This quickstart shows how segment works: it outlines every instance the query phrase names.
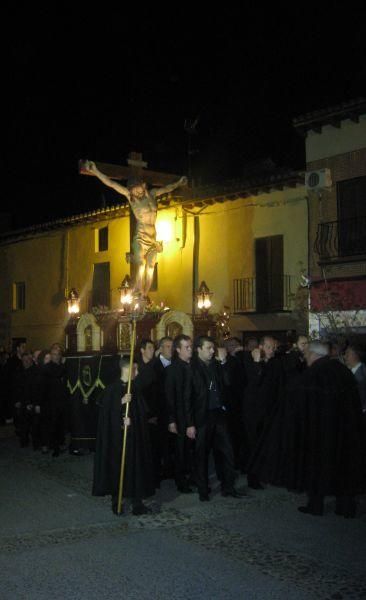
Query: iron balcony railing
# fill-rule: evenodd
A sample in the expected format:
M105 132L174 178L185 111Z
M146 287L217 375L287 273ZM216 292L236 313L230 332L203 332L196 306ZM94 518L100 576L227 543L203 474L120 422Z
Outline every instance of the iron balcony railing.
M366 254L366 216L355 218L323 223L319 223L314 248L319 255L321 259L332 258L357 256Z
M299 282L299 277L288 275L279 275L266 278L250 278L234 279L233 283L234 301L234 313L257 312L266 313L292 310L293 306L294 298Z

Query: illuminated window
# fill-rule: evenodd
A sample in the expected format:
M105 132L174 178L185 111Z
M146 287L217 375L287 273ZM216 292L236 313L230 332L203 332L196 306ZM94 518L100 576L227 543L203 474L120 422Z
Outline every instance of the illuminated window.
M13 283L13 310L25 310L25 283L23 282L15 282L17 283Z
M108 226L101 228L95 230L95 250L96 252L100 252L107 251L108 249Z

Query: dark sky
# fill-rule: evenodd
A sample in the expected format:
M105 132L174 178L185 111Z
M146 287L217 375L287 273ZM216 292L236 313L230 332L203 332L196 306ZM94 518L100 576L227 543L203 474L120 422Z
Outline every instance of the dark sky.
M170 4L165 11L138 7L128 14L125 3L119 10L101 6L81 5L84 14L34 8L28 15L20 11L3 23L3 98L5 105L1 140L2 150L1 161L3 188L2 210L12 212L17 227L83 211L101 204L102 186L96 179L78 176L77 159L84 157L105 162L124 164L130 150L141 151L152 169L187 173L188 136L184 129L185 119L199 119L192 146L198 151L193 157L193 169L196 179L206 182L241 176L245 163L270 157L280 166L304 168L304 142L292 128L292 118L305 112L366 95L366 71L365 12L360 2L347 4L351 14L347 17L333 2L322 8L283 8L277 4L273 12L267 12L263 3L248 3L241 9L208 8L199 17L193 6ZM114 193L104 188L107 204L115 201Z

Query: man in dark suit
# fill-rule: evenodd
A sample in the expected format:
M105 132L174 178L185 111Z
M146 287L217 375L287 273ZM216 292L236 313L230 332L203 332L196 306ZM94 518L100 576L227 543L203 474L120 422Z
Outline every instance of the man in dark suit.
M264 336L260 341L259 346L246 356L246 367L247 385L245 390L243 408L243 419L247 435L250 456L247 466L247 471L248 487L259 490L263 488L258 476L254 471L251 464L251 458L262 433L266 412L270 413L272 403L278 395L277 390L279 383L280 360L275 358L275 341L273 337L269 336Z
M229 377L229 385L226 396L227 402L227 419L229 432L234 454L236 468L245 472L245 467L248 451L248 446L246 438L246 433L243 421L243 410L244 390L246 386L245 357L245 353L239 339L234 336L225 340L224 345L228 353L227 360L227 370Z
M151 450L153 459L155 479L155 486L159 489L161 479L159 430L158 425L160 409L159 403L157 379L156 372L154 368L154 360L155 348L152 339L143 338L139 345L139 354L138 365L139 379L142 383L142 393L145 403L150 438Z
M177 354L171 365L166 368L165 391L167 406L167 413L168 429L170 433L174 435L174 473L177 489L183 493L191 493L192 491L188 483L188 477L190 473L189 446L189 440L186 434L187 422L186 424L185 407L186 403L191 394L192 378L190 364L192 353L192 341L188 336L181 334L174 339L174 347Z
M192 363L192 392L190 396L186 396L186 407L187 435L190 439L195 440L195 473L200 501L209 501L208 472L208 461L210 450L214 450L216 464L219 464L221 480L221 492L223 496L242 497L244 494L237 491L234 486L236 475L233 451L228 431L225 402L224 365L227 353L225 349L219 349L218 360L214 359L215 347L213 339L207 336L200 336L196 341L197 356Z
M65 441L65 435L67 428L70 395L67 386L67 377L65 365L62 361L62 351L60 345L56 343L52 346L50 351L51 361L43 368L43 399L42 401L45 420L45 439L47 439L47 446L53 450L52 457L58 457L61 451L66 450Z
M167 408L167 404L165 390L165 384L167 368L172 363L173 347L173 339L168 336L164 336L159 342L157 354L153 360L152 365L154 370L156 382L156 394L158 410L157 419L158 445L158 459L161 479L173 478L172 454L168 429Z
M16 432L19 437L21 447L25 447L29 445L29 439L32 429L32 421L33 409L35 402L35 384L36 368L33 362L31 352L25 352L22 356L22 368L17 378L15 391L17 400L15 404L16 424ZM37 449L34 439L33 441L33 448Z
M6 365L5 374L7 397L5 401L5 412L7 420L14 417L15 421L14 422L15 427L17 427L17 413L13 406L18 402L17 393L18 381L23 368L22 357L26 350L26 345L25 341L19 340L16 344L14 354L11 355L7 361Z
M345 351L345 364L352 372L356 380L360 397L364 419L366 419L366 370L364 349L360 346L356 344L350 344Z

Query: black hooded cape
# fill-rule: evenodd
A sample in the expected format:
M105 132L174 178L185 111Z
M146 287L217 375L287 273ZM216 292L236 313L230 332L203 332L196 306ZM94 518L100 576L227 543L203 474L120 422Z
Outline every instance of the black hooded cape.
M276 428L276 420L286 420L286 439L282 438L281 444L277 446L277 456L270 458L271 445L270 424L268 424L267 439L262 438L261 447L257 447L255 471L258 475L267 474L266 480L289 489L316 495L352 496L365 491L365 443L362 422L361 403L352 373L338 361L325 357L319 359L303 373L296 386L287 397L285 402L278 404L279 409L277 415L273 415L272 430ZM265 459L266 455L269 461L277 459L276 467L270 474Z
M270 378L269 383L261 393L266 397L263 404L265 408L263 420L263 427L249 461L248 470L257 476L260 481L280 486L285 484L293 468L291 463L296 453L296 446L303 438L303 418L294 419L300 390L302 386L301 379L306 367L305 363L300 363L293 352L276 360L277 369L273 370L277 375L274 381ZM269 364L276 364L272 359Z
M106 388L99 400L99 412L95 459L94 464L93 495L100 496L108 495L117 496L119 487L123 433L122 426L126 405L121 406L121 399L127 392L127 384L119 380ZM131 424L128 428L126 450L126 463L123 496L135 499L142 499L154 495L155 491L151 450L145 411L144 403L138 383L133 382L132 389L132 398L129 409Z

